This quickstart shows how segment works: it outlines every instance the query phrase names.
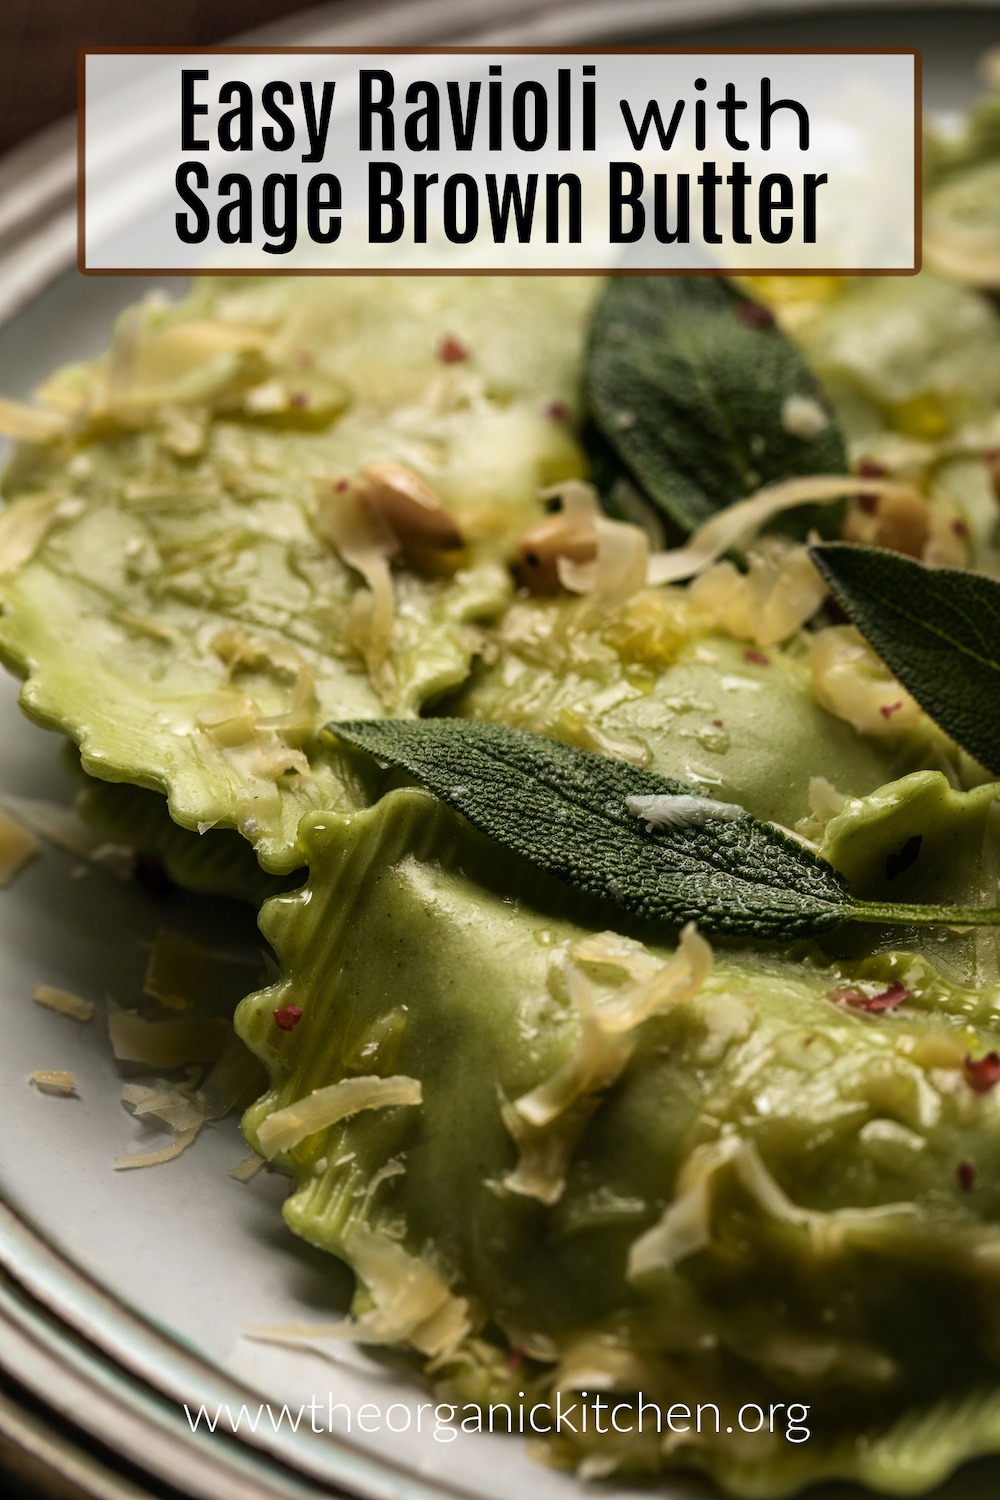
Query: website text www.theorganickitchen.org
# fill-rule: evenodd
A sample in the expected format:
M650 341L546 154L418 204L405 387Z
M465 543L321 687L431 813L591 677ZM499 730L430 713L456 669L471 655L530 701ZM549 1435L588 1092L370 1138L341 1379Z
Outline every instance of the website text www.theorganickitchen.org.
M798 1445L810 1439L809 1406L800 1403L744 1404L728 1413L710 1402L691 1406L679 1402L665 1408L638 1392L629 1402L585 1392L569 1395L559 1392L552 1401L502 1403L486 1406L425 1402L412 1405L399 1402L385 1405L369 1402L354 1407L329 1397L294 1405L271 1403L182 1407L192 1431L243 1433L294 1431L345 1434L384 1434L426 1433L439 1442L451 1442L461 1431L533 1435L626 1434L652 1432L663 1435L765 1433Z

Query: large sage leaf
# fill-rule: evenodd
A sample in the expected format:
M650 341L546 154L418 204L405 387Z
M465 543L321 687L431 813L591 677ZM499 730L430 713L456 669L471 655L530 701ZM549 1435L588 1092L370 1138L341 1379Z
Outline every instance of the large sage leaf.
M811 549L811 556L856 626L932 719L975 759L996 774L1000 774L1000 582L975 572L927 567L892 551L847 544L822 544Z
M681 783L618 761L498 724L454 719L344 721L327 726L337 737L406 772L492 839L559 879L644 921L672 926L695 920L706 932L781 941L825 932L850 919L893 922L1000 923L1000 910L884 905L854 901L834 868L773 825L719 807ZM683 797L675 826L661 827L627 810L626 798Z
M663 513L687 532L765 484L798 475L846 471L847 461L842 437L818 384L795 347L777 327L767 310L715 276L611 277L594 314L587 353L586 392L594 422L638 484ZM795 525L802 536L812 526L825 533L838 522L830 507L796 511Z

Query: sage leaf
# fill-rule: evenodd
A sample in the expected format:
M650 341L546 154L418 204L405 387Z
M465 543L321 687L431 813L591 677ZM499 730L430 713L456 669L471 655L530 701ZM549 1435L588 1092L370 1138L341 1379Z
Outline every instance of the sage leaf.
M611 277L594 313L586 358L586 393L594 424L651 501L685 531L694 530L718 511L769 483L805 474L846 472L847 460L842 436L820 387L796 348L776 325L768 311L716 276ZM826 535L840 523L834 507L801 508L787 525L803 537L811 527ZM816 425L788 420L796 398Z
M905 687L940 728L993 774L1000 775L1000 582L970 571L927 567L900 554L882 549L842 543L817 545L811 549L812 558L854 624Z
M340 739L407 773L493 840L580 891L614 905L632 917L673 928L693 920L707 933L781 941L823 933L850 919L886 922L1000 922L1000 911L884 905L854 901L834 868L775 826L744 815L692 820L666 826L629 812L626 799L673 796L709 803L693 788L632 765L499 724L442 718L419 720L369 720L331 723L327 728Z

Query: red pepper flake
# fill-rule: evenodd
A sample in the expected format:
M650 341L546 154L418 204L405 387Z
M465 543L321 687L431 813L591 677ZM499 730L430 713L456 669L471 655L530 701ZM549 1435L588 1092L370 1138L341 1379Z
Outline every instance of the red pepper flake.
M874 459L868 458L862 458L858 463L856 467L856 472L860 477L874 478L883 477L886 473L884 466Z
M724 727L722 718L716 718L711 721L713 726L720 729Z
M511 1373L515 1373L522 1365L526 1356L526 1350L521 1346L516 1346L510 1350L506 1356L504 1361L506 1370Z
M764 653L755 649L746 649L743 654L746 661L762 666L766 666L770 664L770 658Z
M841 988L831 992L828 998L834 1003L844 1005L850 1009L872 1014L877 1014L892 1011L909 998L910 992L900 982L895 981L885 990L870 997L855 989Z
M345 478L340 478L335 481L333 488L336 493L345 493L349 487L349 481Z
M293 1030L302 1018L303 1012L301 1008L290 1003L284 1007L273 1012L273 1016L275 1023L280 1030L288 1032Z
M975 1092L984 1094L992 1090L1000 1080L1000 1054L992 1050L980 1059L973 1059L969 1054L964 1058L963 1067L966 1079Z
M960 519L954 519L951 524L951 529L954 535L962 539L968 538L969 530L967 523Z
M746 327L753 330L764 330L772 327L775 321L774 313L767 307L759 303L747 300L741 300L736 305L736 314L742 324Z
M440 361L446 364L452 364L461 362L467 359L470 351L466 345L454 336L449 335L442 338L438 346L437 356Z
M554 399L547 403L544 409L544 415L550 420L557 422L566 422L570 415L570 410L566 402L558 399Z
M307 392L298 391L291 394L290 399L290 404L293 408L302 409L308 407L310 398Z
M956 1176L959 1186L963 1191L968 1192L974 1188L976 1180L976 1170L973 1164L967 1161L960 1161L956 1168Z
M858 507L864 514L873 515L877 513L879 506L879 496L869 493L861 493L856 496L856 502Z
M900 700L888 705L881 705L879 708L880 715L886 720L890 719L893 714L903 708L903 702Z

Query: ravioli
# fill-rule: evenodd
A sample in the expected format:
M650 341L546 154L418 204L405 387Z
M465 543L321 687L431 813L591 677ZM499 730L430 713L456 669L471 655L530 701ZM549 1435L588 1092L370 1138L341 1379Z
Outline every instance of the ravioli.
M464 681L482 624L503 609L512 588L502 560L527 519L541 515L540 487L579 472L581 460L569 428L587 292L529 284L515 296L505 281L363 284L349 279L291 292L287 283L201 286L179 307L152 303L125 313L109 355L54 376L40 395L54 413L51 441L23 447L6 480L12 502L0 528L0 656L26 680L21 702L31 718L74 739L88 773L166 793L172 818L189 829L234 827L250 840L266 870L283 874L299 865L296 824L308 809L354 806L354 790L316 738L331 717L411 714ZM379 673L365 655L373 599L360 574L339 556L316 516L359 467L394 459L432 484L461 530L462 550L395 571L391 638ZM442 360L440 345L450 338L462 349L461 360Z
M996 1331L988 1313L1000 1250L997 1188L988 1167L1000 1146L1000 1097L974 1089L962 1060L1000 1046L1000 987L949 987L922 958L901 951L834 967L750 951L711 951L689 933L675 952L620 930L620 914L588 903L495 849L422 791L399 790L352 818L312 815L303 826L310 884L266 906L261 923L285 970L281 984L242 1002L236 1027L269 1070L273 1087L246 1117L248 1139L263 1150L269 1119L312 1091L370 1075L416 1081L421 1102L371 1107L304 1139L281 1156L296 1178L284 1215L298 1234L345 1259L358 1272L357 1337L415 1344L438 1391L457 1401L546 1400L587 1387L628 1403L650 1392L660 1404L707 1402L730 1414L745 1403L807 1402L814 1431L802 1447L747 1435L561 1437L554 1455L566 1463L599 1456L621 1473L656 1471L664 1460L706 1470L738 1494L777 1494L820 1477L858 1478L891 1489L933 1483L960 1458L995 1444L1000 1431ZM906 999L882 1013L870 999L901 983ZM289 1005L303 1013L291 1034L273 1021ZM982 825L982 796L958 807ZM962 1175L979 1167L982 1188L966 1192Z

